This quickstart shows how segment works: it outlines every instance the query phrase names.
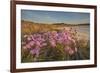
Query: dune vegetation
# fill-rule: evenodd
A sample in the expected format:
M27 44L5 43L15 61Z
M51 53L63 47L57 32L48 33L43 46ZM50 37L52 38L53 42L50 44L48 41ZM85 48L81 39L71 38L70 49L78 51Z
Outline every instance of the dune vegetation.
M86 60L90 58L90 45L89 34L89 30L88 33L84 32L85 31L87 30L83 30L82 32L79 30L76 29L81 27L80 26L84 28L87 28L83 26L88 26L87 29L89 29L89 24L79 24L75 25L73 24L57 23L50 24L38 23L27 21L22 20L21 23L21 62L25 63L28 62L38 62L53 61L57 61L74 60Z

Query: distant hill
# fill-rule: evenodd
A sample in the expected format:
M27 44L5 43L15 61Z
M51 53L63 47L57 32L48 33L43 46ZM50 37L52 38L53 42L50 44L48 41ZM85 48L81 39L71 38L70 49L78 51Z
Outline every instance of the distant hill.
M89 23L79 24L73 24L61 23L55 23L52 25L57 25L68 26L79 26L82 25L80 26L87 25L91 25Z
M73 24L63 23L51 23L54 25L60 25L67 26L65 25L70 26L84 25L91 25L88 23L77 24ZM47 24L46 25L49 23L37 23L35 22L22 20L21 22L23 23L34 24L32 23L37 24L45 24L43 25Z

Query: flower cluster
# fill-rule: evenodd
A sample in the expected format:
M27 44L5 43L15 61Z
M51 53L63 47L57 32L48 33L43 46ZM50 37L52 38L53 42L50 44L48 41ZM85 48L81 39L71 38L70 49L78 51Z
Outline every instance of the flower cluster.
M38 57L41 49L50 47L53 48L57 48L57 45L61 45L63 48L64 52L65 52L70 55L73 55L76 51L77 53L76 41L74 37L73 39L73 34L75 33L71 32L71 30L62 29L64 30L56 31L51 31L45 32L35 33L31 35L25 35L23 36L24 40L22 42L22 48L24 49L28 49L30 52L30 54L35 55L37 57Z

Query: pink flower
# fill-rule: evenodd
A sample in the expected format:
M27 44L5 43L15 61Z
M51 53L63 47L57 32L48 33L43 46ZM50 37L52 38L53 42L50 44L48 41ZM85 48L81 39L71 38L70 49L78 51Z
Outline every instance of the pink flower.
M72 48L68 47L63 48L65 49L65 53L66 51L69 55L73 55L75 52Z
M65 52L67 52L72 48L68 47L66 47L64 48Z
M27 37L27 40L30 41L31 39L31 37Z
M41 46L41 45L39 41L37 41L35 42L36 46L42 47Z
M40 40L43 42L47 41L43 38Z
M35 55L36 54L35 49L32 49L30 52L30 54Z
M63 47L64 51L70 55L72 55L76 52L77 52L76 44L76 40L72 38L74 37L71 36L73 36L72 32L67 30L66 29L65 27L63 30L59 31L51 31L45 32L35 33L31 35L24 35L25 39L26 40L22 41L21 45L22 43L22 48L27 49L29 49L30 53L34 55L39 56L40 49L44 48L48 48L49 45L51 47L54 48L58 45L60 44L60 46L64 47L64 49ZM59 48L58 46L57 48Z
M74 50L71 49L67 52L71 55L75 54L74 53Z
M32 45L28 44L27 43L26 48L30 49L32 47L30 46Z
M31 36L32 40L35 40L34 36L32 34Z
M54 47L56 46L56 42L53 40L51 40L50 43L51 46Z
M32 42L29 42L30 46L32 46L36 43L34 41L30 41Z
M60 44L62 44L63 40L64 39L60 38L56 40L58 41L57 42Z
M30 51L30 52L32 55L36 55L37 58L39 56L40 48L36 47L35 48Z

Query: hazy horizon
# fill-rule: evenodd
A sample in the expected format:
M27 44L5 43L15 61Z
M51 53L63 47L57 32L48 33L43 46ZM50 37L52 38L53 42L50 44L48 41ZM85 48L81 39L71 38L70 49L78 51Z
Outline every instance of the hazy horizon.
M21 20L30 21L38 23L46 23L50 24L55 23L60 23L75 24L79 24L90 23L90 14L88 13L84 13L80 12L82 13L78 12L68 12L54 11L47 11L33 10L21 10Z

